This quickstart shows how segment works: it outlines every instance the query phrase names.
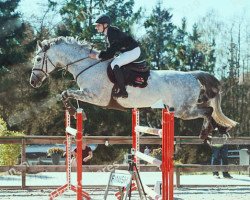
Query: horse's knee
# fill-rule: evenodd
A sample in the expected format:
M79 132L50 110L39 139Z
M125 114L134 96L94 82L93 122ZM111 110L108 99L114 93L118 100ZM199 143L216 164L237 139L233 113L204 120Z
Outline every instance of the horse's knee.
M63 100L67 99L68 98L68 94L66 89L65 92L64 90L61 94Z
M213 112L213 108L211 107L207 107L206 110L205 114L207 117L211 117Z

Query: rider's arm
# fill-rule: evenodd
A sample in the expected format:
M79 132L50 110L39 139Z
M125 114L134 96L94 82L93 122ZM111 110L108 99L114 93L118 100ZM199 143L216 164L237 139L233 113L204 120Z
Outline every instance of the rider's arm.
M117 28L115 27L109 27L108 32L108 40L110 45L105 51L101 51L98 58L106 60L114 57L115 53L119 52L121 49L122 45L121 45L124 39L125 36L126 35Z

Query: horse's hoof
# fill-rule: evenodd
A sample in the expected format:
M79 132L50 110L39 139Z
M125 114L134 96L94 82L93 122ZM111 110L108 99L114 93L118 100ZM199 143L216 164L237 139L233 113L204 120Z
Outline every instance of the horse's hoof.
M200 134L199 137L200 139L204 140L208 139L208 135L206 134Z
M70 116L74 116L75 119L76 117L76 109L71 107L66 109L69 111Z
M112 97L116 102L118 99L118 97L116 97L112 96Z
M211 138L210 138L203 140L203 144L211 146L212 144Z

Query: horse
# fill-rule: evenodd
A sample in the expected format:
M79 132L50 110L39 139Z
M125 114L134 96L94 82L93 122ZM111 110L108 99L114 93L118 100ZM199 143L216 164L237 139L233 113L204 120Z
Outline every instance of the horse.
M30 78L30 83L32 87L39 88L52 71L58 68L61 68L72 74L80 90L66 90L62 92L62 98L65 106L72 112L72 106L69 100L74 99L102 107L108 107L112 109L119 109L123 108L127 109L136 108L148 108L160 100L166 105L175 109L175 117L185 120L190 120L200 118L204 119L200 134L200 138L206 140L213 129L221 126L224 130L228 131L238 124L224 115L221 109L221 93L222 89L219 81L212 75L203 71L191 71L187 72L168 70L150 70L150 74L148 78L147 86L143 88L134 87L127 85L128 98L119 98L114 100L111 95L114 84L109 78L107 74L107 68L112 60L95 60L88 57L89 52L98 53L98 51L92 48L91 44L85 41L81 41L72 37L58 37L39 42L38 40L36 54L34 57L34 63Z

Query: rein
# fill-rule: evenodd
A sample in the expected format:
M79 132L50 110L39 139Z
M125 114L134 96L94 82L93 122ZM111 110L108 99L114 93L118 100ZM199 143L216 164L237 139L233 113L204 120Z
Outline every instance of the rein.
M103 61L97 61L99 62L95 63L84 69L80 72L78 74L75 79L76 83L77 81L77 79L81 74L95 65L99 64L99 63Z
M42 52L44 52L43 59L42 67L41 69L37 68L33 68L32 71L32 72L38 79L42 79L40 77L36 75L33 71L39 71L43 72L46 76L47 78L48 76L48 65L47 67L48 63L47 61L48 59L50 63L51 63L54 68L56 68L56 67L52 62L46 53L48 49L47 49ZM84 60L89 58L89 56L82 58L78 60L71 62L65 65L65 71L67 72L69 67L71 66L71 65ZM86 68L81 71L76 75L75 80L77 83L77 78L84 72L94 66L98 64L103 61L99 61L95 63ZM91 46L90 53L92 52L93 46ZM45 69L44 71L44 67L45 65Z

